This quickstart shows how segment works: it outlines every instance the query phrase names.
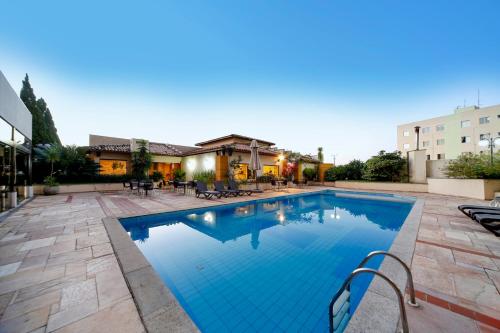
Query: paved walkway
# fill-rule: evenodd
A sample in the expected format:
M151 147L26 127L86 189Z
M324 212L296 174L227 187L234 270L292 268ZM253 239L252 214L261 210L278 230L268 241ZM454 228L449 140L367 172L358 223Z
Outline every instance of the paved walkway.
M105 216L119 217L213 205L238 200L250 200L256 197L246 197L208 201L173 193L164 193L153 197L143 198L121 194L82 193L71 195L59 195L51 197L37 197L0 223L0 332L143 332L144 328L111 246L101 220ZM456 209L457 204L481 202L459 198L431 195L418 195L426 199L412 266L419 297L423 305L422 309L416 310L409 309L409 318L413 331L418 332L495 332L499 328L500 308L500 240L461 215ZM268 192L257 197L271 197L279 194Z

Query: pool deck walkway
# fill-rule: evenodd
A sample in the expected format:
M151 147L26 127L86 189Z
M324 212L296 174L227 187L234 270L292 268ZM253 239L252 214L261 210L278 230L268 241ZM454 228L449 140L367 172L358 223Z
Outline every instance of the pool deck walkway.
M120 193L101 193L92 192L48 197L39 196L8 216L0 225L0 332L141 332L145 330L133 298L126 283L102 221L105 216L120 217L192 208L285 195L281 192L268 192L250 197L204 200L169 192L146 198ZM456 197L409 193L397 193L422 197L425 202L411 267L422 309L408 309L411 329L416 332L500 332L500 240L458 212L457 205L466 203L481 204L486 202ZM303 190L290 189L290 193L316 190L320 188L308 188Z

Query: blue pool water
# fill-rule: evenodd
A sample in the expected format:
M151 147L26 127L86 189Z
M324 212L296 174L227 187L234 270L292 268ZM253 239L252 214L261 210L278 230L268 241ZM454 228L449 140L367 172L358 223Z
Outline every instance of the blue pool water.
M199 328L204 332L263 332L328 331L328 304L347 276L370 251L377 250L388 250L413 205L413 200L401 198L396 201L385 201L393 198L389 195L368 195L361 198L352 198L349 193L340 191L326 191L318 193L192 210L121 219L123 226ZM357 306L370 281L369 277L358 277L353 281L351 312ZM378 267L381 259L372 261L371 267Z

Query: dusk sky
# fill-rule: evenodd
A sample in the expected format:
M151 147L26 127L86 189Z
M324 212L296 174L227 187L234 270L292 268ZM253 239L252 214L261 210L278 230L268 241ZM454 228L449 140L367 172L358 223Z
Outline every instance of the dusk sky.
M149 1L133 2L83 1L78 4L68 1L0 1L0 68L18 93L24 76L27 72L37 97L43 97L49 106L63 144L87 145L89 133L188 145L233 132L275 142L279 147L315 154L319 146L324 147L326 160L331 161L334 153L341 164L357 157L364 160L382 150L396 150L396 128L398 124L451 113L457 105L476 105L479 88L482 106L500 104L500 1L246 1L181 1L164 3Z

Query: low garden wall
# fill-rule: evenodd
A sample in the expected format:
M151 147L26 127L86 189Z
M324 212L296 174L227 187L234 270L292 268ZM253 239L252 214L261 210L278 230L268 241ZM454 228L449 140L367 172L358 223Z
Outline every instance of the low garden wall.
M71 184L59 185L59 193L69 193L88 192L92 192L97 191L101 192L108 191L118 191L123 189L123 183L97 183L95 184ZM43 189L44 185L34 185L34 195L43 195Z
M500 179L448 179L428 178L428 192L431 193L447 195L459 196L484 200L493 200L495 192L500 192Z
M352 189L367 190L390 191L413 192L428 192L428 184L401 183L383 182L371 182L349 181L336 181L334 182L325 182L324 185L327 186L332 186L340 188Z

